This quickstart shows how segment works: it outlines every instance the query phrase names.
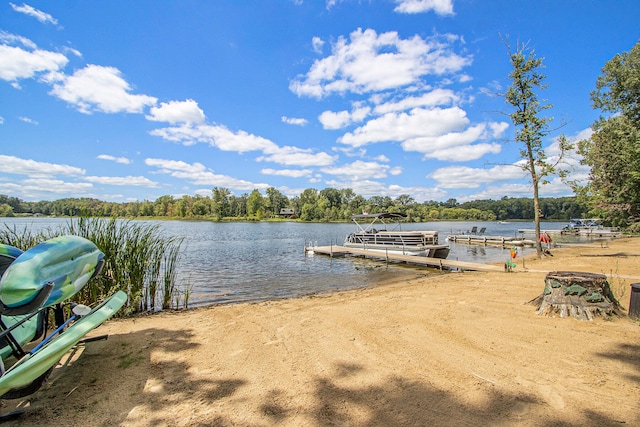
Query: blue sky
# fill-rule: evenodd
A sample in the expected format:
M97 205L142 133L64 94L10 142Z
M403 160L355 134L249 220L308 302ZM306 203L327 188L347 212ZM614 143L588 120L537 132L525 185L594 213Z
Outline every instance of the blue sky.
M616 54L630 50L639 38L640 2L633 0L604 1L522 0L350 0L90 1L0 2L0 193L30 201L89 196L107 201L154 200L163 195L210 195L213 187L224 187L237 195L274 186L290 198L309 188L350 188L364 197L410 195L418 201L455 199L460 200L529 196L533 193L525 172L518 168L520 146L512 141L514 131L507 114L512 111L497 94L507 89L510 69L504 38L528 43L544 61L547 89L538 94L554 107L546 112L555 129L544 143L551 159L556 153L556 138L562 133L575 140L589 136L589 127L600 114L590 106L589 95L604 64ZM540 189L544 198L573 194L557 179ZM582 179L589 173L572 158L573 178Z

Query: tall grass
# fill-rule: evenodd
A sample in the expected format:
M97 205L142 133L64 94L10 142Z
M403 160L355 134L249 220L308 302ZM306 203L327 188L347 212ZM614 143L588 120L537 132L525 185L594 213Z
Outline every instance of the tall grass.
M24 251L31 247L36 245L41 242L48 239L60 235L49 229L45 229L39 232L35 233L25 226L23 229L18 229L15 225L11 227L5 223L4 229L0 229L0 243L2 243L13 246Z
M168 237L163 235L158 225L128 220L121 220L81 217L71 219L67 224L56 230L49 230L34 234L28 229L20 230L6 226L4 230L0 230L0 242L12 245L24 250L40 242L53 237L66 234L78 235L92 241L104 254L105 263L101 273L87 284L73 299L81 304L91 304L103 300L119 290L123 290L128 294L129 300L125 314L171 308L171 302L181 293L176 282L181 246L184 239L176 236Z

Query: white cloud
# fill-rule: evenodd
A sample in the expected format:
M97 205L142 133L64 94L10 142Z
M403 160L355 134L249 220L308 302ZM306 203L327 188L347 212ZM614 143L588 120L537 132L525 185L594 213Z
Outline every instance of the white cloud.
M283 169L279 170L270 168L261 169L261 173L266 175L279 176L294 178L310 177L312 175L313 171L309 169L295 169L297 170L289 169Z
M28 179L10 182L2 182L2 191L25 200L54 200L63 197L71 197L86 196L93 188L92 183L82 182L69 182L58 179L32 178L34 179Z
M62 48L65 53L69 53L73 55L78 57L82 57L82 53L76 49L67 46Z
M332 130L344 128L354 123L360 123L370 114L371 108L367 106L364 106L360 103L354 103L354 107L351 112L347 111L334 112L330 111L323 111L318 118L324 129Z
M391 112L403 111L419 107L435 107L453 105L459 101L460 97L451 90L438 88L418 96L408 96L398 101L382 103L375 107L374 112L379 115Z
M329 180L324 183L329 187L339 189L348 188L352 189L356 194L361 195L366 198L373 196L388 196L393 195L410 194L419 203L430 200L437 200L442 199L448 196L447 192L438 188L414 186L408 187L397 185L388 185L377 181L367 180L345 181Z
M31 50L37 49L36 43L25 37L6 32L7 31L0 31L0 42L4 45L14 45L18 44Z
M286 146L264 151L266 155L260 156L255 160L260 161L267 161L289 166L298 166L302 167L317 166L323 166L333 164L337 158L336 156L332 156L323 152L316 153L310 149L301 149L296 147Z
M98 159L112 161L122 164L130 164L131 160L127 158L123 157L117 157L109 155L103 154L97 156Z
M379 179L386 178L389 174L398 175L403 170L400 168L393 168L387 165L376 162L367 162L358 160L352 163L334 167L326 167L321 169L322 172L333 175L348 177L355 181L370 179Z
M18 79L24 79L33 78L36 74L50 72L57 72L66 66L68 59L62 54L39 49L35 49L28 51L18 47L2 44L0 47L0 79L10 82L15 88L19 88Z
M465 197L457 197L457 200L461 202L469 200L481 200L490 199L497 200L506 197L525 197L532 198L532 188L531 184L523 183L509 183L497 186L488 186L481 191L472 195Z
M309 123L306 119L302 118L291 118L286 116L282 116L281 119L283 123L300 126L304 126Z
M501 145L496 143L485 143L475 144L477 141L500 137L507 125L506 123L502 126L493 126L483 123L465 129L459 132L450 132L434 136L425 136L408 139L402 142L402 146L405 151L416 151L424 154L426 158L434 158L447 161L465 161L474 160L480 158L484 155L489 153L498 154L501 150Z
M159 168L158 173L167 174L175 178L186 180L191 183L197 185L215 186L246 191L256 189L264 189L269 188L269 184L259 183L259 184L237 179L229 176L217 174L200 163L197 162L192 164L181 161L179 161L151 158L147 158L144 163L149 166Z
M414 14L432 11L439 15L454 15L453 6L453 0L394 0L399 5L393 10L400 13Z
M322 112L318 118L324 129L332 130L339 129L343 128L347 126L351 123L351 116L348 111L344 110L339 112L326 111Z
M413 138L442 135L457 130L463 129L469 122L465 111L457 107L443 109L430 109L416 108L407 113L388 113L369 121L365 125L343 135L338 141L345 144L358 147L372 143L388 141L402 141Z
M145 116L147 120L153 121L166 122L173 124L179 123L198 124L205 122L205 116L203 110L199 108L198 103L190 98L184 101L179 101L161 102L159 107L154 106L150 110L150 114Z
M321 54L325 42L319 37L313 37L312 40L312 44L314 52Z
M353 92L358 93L375 92L404 87L420 83L423 77L429 75L441 75L455 73L471 63L471 57L459 55L453 52L452 45L460 39L454 35L434 36L424 39L417 35L408 39L401 39L396 31L378 34L372 29L363 30L359 29L350 34L350 41L341 36L332 48L332 55L314 62L307 74L294 79L290 84L290 89L299 96L307 96L319 98L335 93Z
M471 195L461 197L457 197L458 201L477 200L490 199L497 200L505 197L521 197L532 198L533 194L532 186L530 182L528 183L508 183L501 185L490 185L478 192ZM570 187L563 183L560 179L556 177L548 184L540 185L539 192L541 197L564 197L573 196L574 194Z
M220 125L204 125L183 125L176 127L161 128L150 131L150 135L159 136L168 141L177 142L187 145L192 145L198 143L206 143L221 150L241 153L251 151L276 151L278 148L276 144L269 140L243 131L233 132L224 126Z
M499 165L488 169L467 167L465 166L450 166L437 169L426 177L436 180L438 186L443 188L458 189L465 189L478 188L485 184L515 180L520 180L527 179L527 172L517 165Z
M141 113L145 107L155 105L157 101L155 97L131 94L131 85L122 77L122 73L116 68L89 64L84 68L76 71L72 76L64 76L62 82L54 85L51 94L73 105L81 112L89 114L95 111L107 113Z
M85 170L73 166L56 164L20 158L14 156L0 155L0 172L14 174L27 175L33 178L44 178L58 175L71 176L80 176L85 174Z
M38 125L39 123L35 120L27 117L21 116L19 116L18 119L26 123L34 125Z
M15 11L35 18L42 23L49 23L55 25L59 23L53 16L49 14L34 8L31 6L24 3L20 6L18 6L12 3L9 3L13 9Z
M88 176L84 179L89 182L103 184L119 186L132 186L136 187L159 188L159 183L152 181L145 177L139 176L113 177L97 176Z
M256 159L259 161L267 161L290 166L320 166L332 164L336 158L324 152L316 153L309 149L302 149L290 146L280 147L269 140L243 131L233 132L223 126L202 125L196 126L184 126L158 129L151 131L150 134L170 141L183 143L185 145L192 145L199 142L208 144L224 151L239 152L260 151L264 154Z
M481 141L500 137L508 127L508 123L483 123L468 127L469 123L466 112L458 107L450 108L415 108L408 112L390 112L371 120L364 125L351 132L346 133L337 141L355 147L360 147L371 143L388 142L400 142L403 150L410 152L419 152L424 154L425 158L435 158L440 160L457 161L465 161L477 159L488 153L499 153L502 147L496 143L477 143Z
M455 161L459 162L475 160L480 158L487 154L498 154L501 150L501 145L494 143L490 144L486 143L451 147L433 151L424 155L427 158L434 158L443 161Z

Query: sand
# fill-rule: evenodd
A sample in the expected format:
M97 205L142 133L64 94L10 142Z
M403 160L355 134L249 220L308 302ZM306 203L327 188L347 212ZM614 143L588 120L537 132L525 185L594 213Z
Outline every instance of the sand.
M1 411L26 410L20 419L4 425L169 426L514 426L640 426L640 322L625 316L611 320L580 321L570 318L537 316L535 306L525 304L543 292L545 273L561 269L605 273L620 303L628 310L631 283L640 282L640 238L622 238L609 243L553 250L553 258L519 260L515 273L451 273L433 276L417 270L409 278L371 288L318 296L265 302L199 308L109 321L91 333L95 336L109 333L109 339L85 344L58 366L42 389L27 398L3 401Z

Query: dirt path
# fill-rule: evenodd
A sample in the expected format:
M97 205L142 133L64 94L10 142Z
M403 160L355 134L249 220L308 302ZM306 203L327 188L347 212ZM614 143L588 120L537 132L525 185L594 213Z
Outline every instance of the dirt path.
M97 329L92 335L109 334L109 340L90 343L64 367L57 368L45 387L27 399L3 402L3 413L20 406L28 411L15 425L168 426L303 426L430 426L516 425L521 426L601 426L640 425L640 323L626 318L588 322L536 316L534 307L525 303L543 292L545 272L556 270L588 271L610 275L610 284L624 307L629 306L629 283L640 282L640 239L619 239L603 248L596 246L555 250L552 258L525 260L529 272L523 272L521 260L515 273L451 273L436 277L419 274L404 282L326 296L214 307L113 321Z

